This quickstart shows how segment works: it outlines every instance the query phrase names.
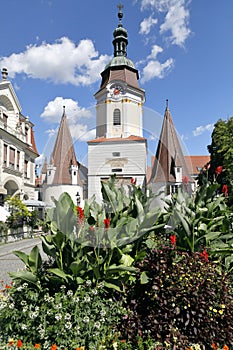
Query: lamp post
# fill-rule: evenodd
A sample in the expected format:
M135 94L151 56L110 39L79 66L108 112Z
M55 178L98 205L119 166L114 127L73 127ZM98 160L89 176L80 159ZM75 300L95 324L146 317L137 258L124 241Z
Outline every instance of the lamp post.
M77 192L76 197L77 206L79 206L81 201L81 197L79 193L80 192Z

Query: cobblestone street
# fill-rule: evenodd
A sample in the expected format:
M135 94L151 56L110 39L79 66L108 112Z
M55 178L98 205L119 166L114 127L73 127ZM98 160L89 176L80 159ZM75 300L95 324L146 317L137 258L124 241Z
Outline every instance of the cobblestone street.
M19 258L15 256L12 252L16 250L22 251L26 253L29 253L34 246L37 245L41 248L41 241L38 237L34 239L25 239L18 241L0 245L0 280L3 280L5 284L6 283L10 283L11 279L8 274L9 272L16 271L23 268L23 264Z

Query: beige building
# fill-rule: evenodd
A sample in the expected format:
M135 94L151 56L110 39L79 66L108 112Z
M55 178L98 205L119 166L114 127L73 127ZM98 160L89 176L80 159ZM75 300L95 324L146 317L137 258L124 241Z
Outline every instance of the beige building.
M27 117L22 114L22 109L11 83L7 78L8 74L7 69L3 68L2 71L2 78L0 82L0 204L3 205L4 199L8 196L12 196L19 195L20 199L25 200L35 200L35 159L38 155L34 137L33 128L34 124Z

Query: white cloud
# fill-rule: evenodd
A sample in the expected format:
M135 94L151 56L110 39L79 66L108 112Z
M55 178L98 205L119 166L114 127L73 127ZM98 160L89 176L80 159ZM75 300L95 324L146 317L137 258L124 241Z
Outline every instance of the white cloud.
M148 57L148 59L156 59L156 58L158 54L159 53L163 52L163 50L160 46L156 45L153 45L151 51L151 53Z
M172 44L183 46L186 40L189 36L191 34L191 30L189 28L189 19L190 15L189 11L187 7L192 0L141 0L141 9L144 10L149 7L153 10L158 11L162 13L166 13L164 21L160 27L160 33L163 34L169 31L171 34L169 38Z
M23 73L32 78L36 78L40 79L49 80L55 83L70 83L74 85L88 85L100 80L99 79L99 72L103 70L110 57L106 55L100 55L95 49L93 42L89 39L81 40L77 46L68 37L64 37L51 44L44 42L40 45L33 45L27 46L25 51L20 53L14 53L8 57L4 57L0 58L0 67L7 67L9 72L9 76L13 78L17 74L21 74Z
M169 59L164 62L165 63L161 63L158 61L149 61L149 63L143 68L142 75L142 80L141 78L142 83L144 83L156 77L159 78L163 78L168 70L169 70L173 67L174 61L173 59Z
M47 105L46 105L42 114L41 115L42 118L46 121L54 123L59 123L61 119L61 117L63 113L63 106L65 106L65 111L67 118L70 122L74 122L78 119L84 118L88 118L92 117L91 109L89 109L81 108L78 104L78 102L71 99L65 99L61 97L56 97L53 101L49 101Z
M145 35L149 34L153 25L157 24L158 20L159 19L156 19L151 16L149 17L144 19L140 24L140 28L139 33L142 34L147 34Z
M65 99L61 97L56 97L53 101L49 101L44 110L41 116L44 120L50 123L60 123L61 118L63 113L63 106L65 106L65 111L69 125L71 134L74 141L84 141L95 138L95 130L93 128L95 121L94 116L92 112L92 108L86 109L79 106L77 102L71 99ZM50 138L55 136L58 129L48 129L46 132ZM83 120L83 123L80 123L80 120Z
M171 34L170 39L172 43L177 45L180 46L184 45L185 42L189 35L190 35L191 31L188 27L189 21L189 12L184 6L184 1L180 0L172 6L170 7L168 12L167 13L165 18L165 22L160 26L160 32L163 33L170 30Z
M214 125L215 124L208 124L204 126L199 126L194 129L196 130L193 130L193 134L194 136L198 136L204 133L205 131L212 132Z
M156 77L159 78L163 78L168 71L171 70L174 65L174 60L171 58L167 59L164 63L161 63L157 60L156 59L159 52L160 54L163 50L160 46L156 45L155 44L152 48L151 53L147 58L148 62L144 67L142 70L142 75L141 82L144 83Z

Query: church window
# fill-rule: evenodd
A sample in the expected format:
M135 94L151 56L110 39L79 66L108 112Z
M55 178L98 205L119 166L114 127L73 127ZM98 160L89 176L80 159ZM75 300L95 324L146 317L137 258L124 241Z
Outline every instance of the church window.
M121 125L121 114L120 109L115 109L113 113L113 125Z
M120 157L120 152L113 152L112 155L114 157Z

